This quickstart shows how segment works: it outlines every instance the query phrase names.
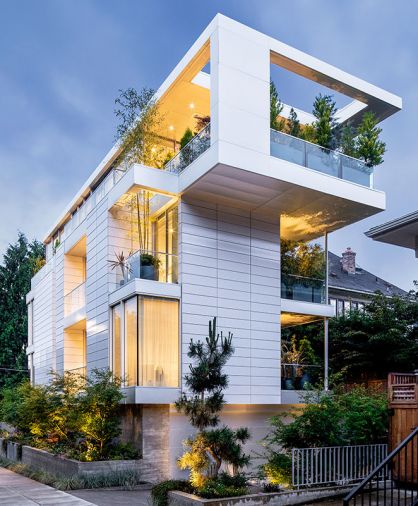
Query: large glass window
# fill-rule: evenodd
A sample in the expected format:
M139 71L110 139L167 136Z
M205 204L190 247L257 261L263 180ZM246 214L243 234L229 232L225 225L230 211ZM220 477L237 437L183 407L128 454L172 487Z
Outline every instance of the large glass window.
M121 342L121 305L117 305L112 308L112 323L113 345L113 371L116 376L121 377L121 359L122 355Z
M125 321L123 335L120 335L120 306L115 306L112 311L113 317L113 355L114 373L126 377L127 386L170 387L177 387L179 383L179 305L178 300L153 297L134 297L124 302L124 317ZM122 365L118 374L118 364ZM125 358L120 362L122 356Z
M126 301L124 305L125 313L124 338L125 350L125 358L124 363L125 367L124 374L126 378L128 386L138 385L138 346L137 331L138 327L137 308L137 298L135 297Z

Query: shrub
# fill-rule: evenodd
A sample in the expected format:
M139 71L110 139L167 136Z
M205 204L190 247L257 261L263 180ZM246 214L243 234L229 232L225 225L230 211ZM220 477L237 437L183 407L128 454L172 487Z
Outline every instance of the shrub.
M294 420L290 423L284 422L284 417L289 415L279 415L271 419L272 430L266 438L266 446L274 452L274 447L282 447L285 451L289 451L293 448L335 446L381 443L387 437L388 415L388 409L387 398L385 394L371 392L362 387L358 387L348 392L339 392L333 393L320 391L305 395L307 404L296 414L291 414Z
M267 478L270 484L274 486L281 485L285 487L289 486L291 482L291 477L292 463L291 459L288 455L281 453L272 453L267 463L263 465L263 469L265 477Z
M193 493L194 489L188 481L184 480L169 480L160 483L154 486L151 491L151 498L154 506L167 506L168 502L168 492L176 490L185 492L189 493Z
M209 479L205 481L203 486L197 489L197 493L200 497L209 499L214 498L235 497L244 495L248 492L246 487L238 487L227 485L218 479Z

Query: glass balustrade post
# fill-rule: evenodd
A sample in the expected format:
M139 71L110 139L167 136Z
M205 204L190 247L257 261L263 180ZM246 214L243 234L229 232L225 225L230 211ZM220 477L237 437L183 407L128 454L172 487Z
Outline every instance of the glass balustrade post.
M339 162L338 173L338 177L341 179L343 179L343 159L341 155L339 155Z

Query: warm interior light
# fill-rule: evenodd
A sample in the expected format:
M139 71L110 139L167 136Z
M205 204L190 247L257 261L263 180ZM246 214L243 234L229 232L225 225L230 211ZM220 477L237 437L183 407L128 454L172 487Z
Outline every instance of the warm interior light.
M174 130L174 126L172 125L171 125L168 127L170 131L173 131Z
M195 108L195 104L194 103L190 103L189 106L190 109L194 109Z

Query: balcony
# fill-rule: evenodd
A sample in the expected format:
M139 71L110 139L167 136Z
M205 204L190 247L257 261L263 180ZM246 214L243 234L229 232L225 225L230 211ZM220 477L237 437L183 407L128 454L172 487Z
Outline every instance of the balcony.
M118 279L118 287L123 285L135 279L140 279L174 284L178 284L178 255L162 252L138 250L127 258L123 276L119 272Z
M85 290L85 281L64 296L64 316L66 317L71 315L84 308L86 303Z
M292 363L282 363L281 368L281 389L285 391L304 391L313 390L316 385L322 380L322 368L318 365L311 365Z
M368 166L362 161L343 154L337 151L327 149L299 138L294 137L285 133L271 129L270 132L270 150L271 156L282 159L313 170L341 179L367 187L372 189L372 184L373 168Z
M177 174L179 174L194 161L204 152L210 147L210 122L195 136L164 166L164 170Z
M312 278L289 274L282 274L281 279L281 297L285 299L322 304L325 304L325 279Z

